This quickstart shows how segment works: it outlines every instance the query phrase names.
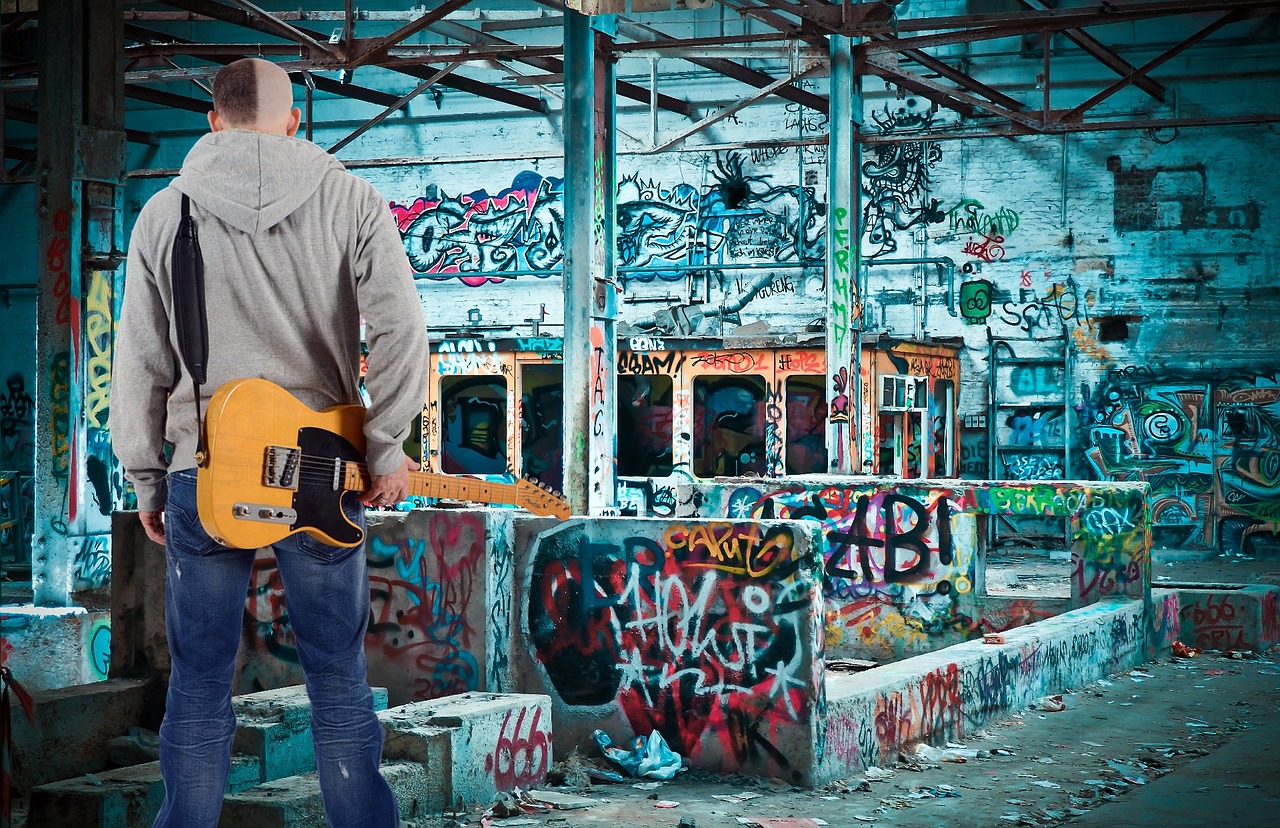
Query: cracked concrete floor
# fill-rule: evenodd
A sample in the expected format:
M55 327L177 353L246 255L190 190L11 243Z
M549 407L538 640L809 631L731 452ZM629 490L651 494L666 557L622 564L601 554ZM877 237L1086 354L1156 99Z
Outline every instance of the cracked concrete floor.
M1069 825L1096 826L1270 826L1280 802L1280 652L1274 650L1255 659L1234 659L1212 652L1187 660L1161 660L1069 694L1067 710L1051 713L1029 710L1003 717L981 732L966 734L962 743L983 753L966 763L892 764L887 780L865 782L862 774L822 790L800 791L758 780L686 774L651 791L624 785L597 784L580 792L595 802L588 808L489 820L486 825L562 828L603 825L674 828L689 818L700 828L725 828L742 825L740 818L808 818L843 827L861 825L962 828ZM474 812L417 823L424 828L482 825L481 814ZM760 795L736 804L713 797L746 792ZM658 808L659 802L678 802L674 808Z

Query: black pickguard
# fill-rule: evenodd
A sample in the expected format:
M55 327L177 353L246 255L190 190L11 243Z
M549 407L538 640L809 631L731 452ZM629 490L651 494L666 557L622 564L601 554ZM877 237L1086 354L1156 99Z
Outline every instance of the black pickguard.
M299 515L293 529L315 528L327 534L341 545L353 545L363 540L364 534L360 528L351 524L344 515L344 505L350 505L353 510L359 505L352 502L360 493L333 488L333 459L338 458L351 461L363 461L361 455L351 443L339 435L321 428L300 428L297 440L303 457L299 486L293 497L293 507Z

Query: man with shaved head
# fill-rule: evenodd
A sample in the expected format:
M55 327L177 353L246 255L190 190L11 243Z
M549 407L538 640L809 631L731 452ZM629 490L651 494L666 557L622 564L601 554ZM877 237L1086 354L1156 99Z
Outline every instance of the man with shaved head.
M426 395L428 349L423 316L396 225L381 195L314 144L294 137L300 120L287 74L266 60L246 59L227 65L215 77L208 133L191 148L178 178L144 205L132 233L114 368L110 424L114 448L137 495L140 518L149 537L167 547L166 624L172 666L159 749L166 796L155 825L182 828L216 827L228 776L235 719L231 705L232 681L255 551L225 547L208 535L199 521L196 496L197 408L224 382L247 377L266 377L314 408L362 402L359 390L362 324L368 351L365 385L370 399L364 425L371 486L361 496L364 503L392 504L406 497L411 462L401 447ZM363 642L371 608L364 547L330 547L304 532L273 544L288 606L266 636L278 652L295 653L305 672L316 766L329 825L374 828L399 825L395 798L379 771L383 736L367 681ZM170 256L186 196L203 254L209 349L206 390L200 394L180 362ZM364 510L357 502L347 517L364 528Z

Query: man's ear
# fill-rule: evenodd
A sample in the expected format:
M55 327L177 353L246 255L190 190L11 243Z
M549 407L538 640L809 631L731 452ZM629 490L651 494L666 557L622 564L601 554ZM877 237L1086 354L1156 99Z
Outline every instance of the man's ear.
M294 107L290 113L290 119L286 131L287 137L294 137L300 126L301 112L300 108Z
M223 130L224 126L220 117L216 111L211 110L207 114L208 122L210 127L210 131L215 133Z

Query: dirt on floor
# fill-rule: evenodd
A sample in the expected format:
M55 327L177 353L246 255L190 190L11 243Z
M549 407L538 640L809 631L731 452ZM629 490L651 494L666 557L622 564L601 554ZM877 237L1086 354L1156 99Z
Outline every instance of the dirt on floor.
M1002 826L1231 824L1237 826L1273 824L1263 816L1204 822L1127 822L1106 816L1108 806L1134 796L1163 777L1171 777L1170 796L1192 796L1212 814L1246 794L1258 801L1259 814L1272 814L1280 803L1280 777L1273 762L1242 755L1237 763L1229 754L1238 736L1268 727L1276 737L1261 739L1267 746L1280 741L1280 651L1261 655L1208 653L1189 659L1162 660L1106 679L1033 709L1004 716L984 729L963 735L962 741L918 753L906 750L896 761L817 790L796 790L780 780L715 776L691 770L664 784L634 780L619 784L583 784L575 772L585 764L609 765L593 749L583 745L584 759L570 764L568 776L580 784L545 789L555 795L578 797L559 804L581 806L566 810L528 805L505 819L475 810L419 823L420 828L572 826L625 825L637 828L716 828L756 824L769 828L876 825L918 828L989 828ZM1220 779L1191 772L1196 762L1222 751L1227 766L1240 767L1245 776ZM1179 784L1180 773L1196 784Z

